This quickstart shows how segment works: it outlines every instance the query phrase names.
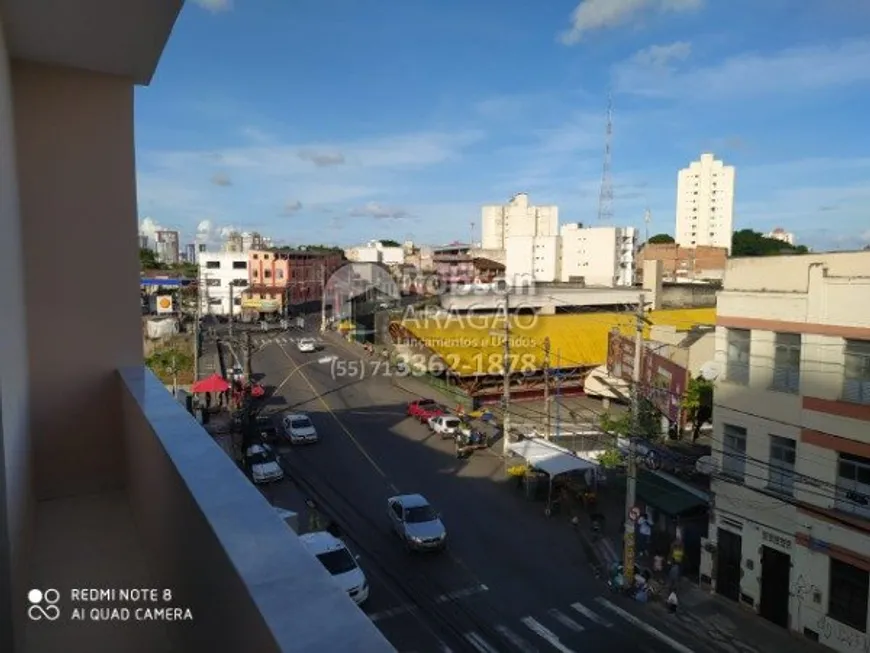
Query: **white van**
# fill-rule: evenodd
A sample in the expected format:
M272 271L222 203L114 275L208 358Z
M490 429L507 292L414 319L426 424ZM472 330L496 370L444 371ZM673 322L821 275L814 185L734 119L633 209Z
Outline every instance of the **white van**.
M339 585L359 605L363 604L369 596L369 589L366 578L357 561L357 557L353 555L342 541L326 531L319 531L304 534L299 537L306 549L319 560Z

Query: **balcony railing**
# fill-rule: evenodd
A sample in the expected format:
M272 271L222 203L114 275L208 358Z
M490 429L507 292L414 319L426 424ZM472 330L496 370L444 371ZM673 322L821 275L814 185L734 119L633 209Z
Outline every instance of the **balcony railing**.
M303 547L297 536L277 515L273 508L201 426L145 368L138 367L120 370L126 463L126 500L155 585L172 590L175 604L192 608L193 620L168 624L167 633L174 650L235 652L346 651L382 653L396 651L359 608L332 581L327 571Z

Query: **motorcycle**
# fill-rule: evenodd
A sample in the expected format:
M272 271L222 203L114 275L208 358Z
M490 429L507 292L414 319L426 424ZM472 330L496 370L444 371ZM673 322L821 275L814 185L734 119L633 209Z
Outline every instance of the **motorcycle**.
M456 457L459 459L466 458L472 454L475 450L486 448L488 445L486 438L481 432L474 429L464 429L455 435L454 439L456 447Z

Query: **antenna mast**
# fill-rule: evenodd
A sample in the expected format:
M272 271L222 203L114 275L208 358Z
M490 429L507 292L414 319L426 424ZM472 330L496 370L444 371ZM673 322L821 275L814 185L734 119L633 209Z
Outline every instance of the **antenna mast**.
M649 208L646 208L644 216L645 230L645 234L644 243L647 244L649 240L649 225L651 221L651 212Z
M613 189L611 175L611 159L612 155L611 151L612 131L612 94L608 95L607 117L605 137L605 144L603 166L598 209L598 222L601 223L611 224L613 220Z
M470 222L471 232L471 240L470 238L469 244L473 247L474 247L475 241L475 229L476 223L473 221Z

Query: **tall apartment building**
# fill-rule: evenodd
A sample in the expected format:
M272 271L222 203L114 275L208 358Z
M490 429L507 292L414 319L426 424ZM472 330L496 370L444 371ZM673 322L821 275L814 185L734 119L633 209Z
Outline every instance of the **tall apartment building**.
M630 286L634 284L635 262L635 254L637 247L637 230L632 227L584 227L581 223L562 225L560 232L561 251L560 280L564 282L583 280L589 285L612 286Z
M529 196L524 193L518 193L505 205L491 205L483 206L481 219L482 233L481 249L507 250L507 240L511 237L549 237L558 236L559 220L557 206L534 206L529 204Z
M715 390L713 458L717 469L712 485L715 501L701 572L719 594L753 608L765 619L814 639L841 653L867 650L870 607L870 251L784 257L733 259L727 262L723 291L719 293L716 348L721 376Z
M199 290L200 310L203 315L236 315L241 313L242 293L249 286L248 271L248 254L239 252L204 252L199 254Z
M155 251L158 261L167 264L176 264L180 262L179 232L174 230L160 230L155 233Z
M372 240L365 244L350 248L344 251L348 260L353 262L368 263L382 263L386 265L401 265L405 263L406 249L402 246L385 246L380 240Z
M733 210L735 182L735 169L714 158L713 154L706 153L701 155L700 160L690 163L689 167L679 171L677 189L675 242L682 247L710 246L726 248L730 254L733 234Z
M189 243L185 245L184 250L183 257L186 262L191 263L197 263L197 245L193 243Z
M790 245L795 245L795 238L793 233L785 231L782 227L777 227L764 236L767 238L780 241Z

